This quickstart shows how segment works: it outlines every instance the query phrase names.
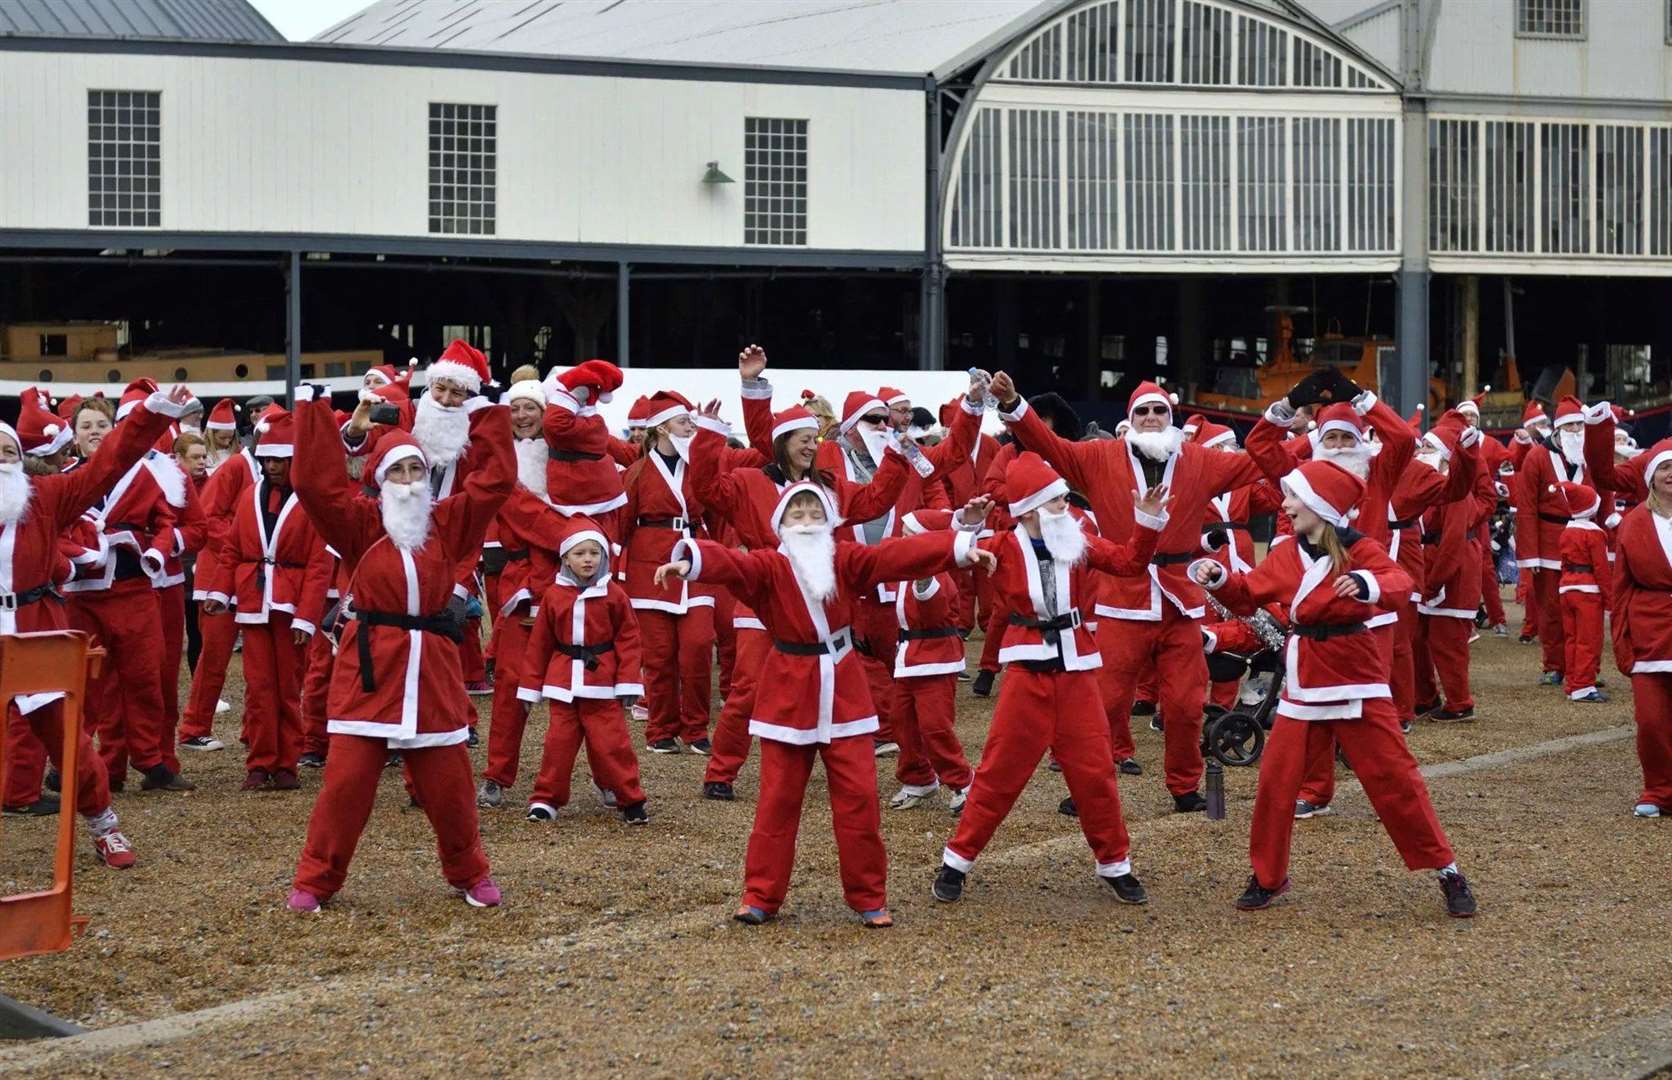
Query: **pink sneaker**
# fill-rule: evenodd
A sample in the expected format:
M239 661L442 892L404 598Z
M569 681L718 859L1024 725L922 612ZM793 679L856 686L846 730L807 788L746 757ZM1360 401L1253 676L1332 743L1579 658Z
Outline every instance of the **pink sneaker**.
M460 891L464 898L469 905L480 908L488 908L500 906L502 899L501 891L490 877L485 877L468 889Z
M107 866L114 869L127 869L135 865L136 857L130 842L120 831L113 831L94 837L95 851L98 859Z
M287 899L287 907L291 912L299 914L318 914L321 910L321 902L320 898L300 888L293 888Z

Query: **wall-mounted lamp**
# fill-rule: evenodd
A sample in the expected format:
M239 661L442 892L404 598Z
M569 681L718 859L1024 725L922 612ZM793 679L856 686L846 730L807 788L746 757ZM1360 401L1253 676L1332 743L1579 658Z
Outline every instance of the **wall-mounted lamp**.
M706 170L702 178L701 182L708 185L729 184L736 182L718 167L717 161L709 161L706 165Z

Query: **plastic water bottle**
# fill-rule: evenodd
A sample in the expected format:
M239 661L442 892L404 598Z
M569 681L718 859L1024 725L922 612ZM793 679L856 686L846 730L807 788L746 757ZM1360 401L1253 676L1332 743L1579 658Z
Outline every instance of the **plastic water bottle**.
M996 410L1000 404L990 390L991 378L979 369L971 366L966 370L970 377L972 388L980 386L984 394L984 403L986 408Z

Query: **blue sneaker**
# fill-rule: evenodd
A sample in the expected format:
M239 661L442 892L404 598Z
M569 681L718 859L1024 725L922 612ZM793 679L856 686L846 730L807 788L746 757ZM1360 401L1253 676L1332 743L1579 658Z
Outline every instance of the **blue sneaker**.
M1562 686L1564 679L1564 674L1557 672L1544 672L1540 677L1538 681L1538 685L1549 686Z

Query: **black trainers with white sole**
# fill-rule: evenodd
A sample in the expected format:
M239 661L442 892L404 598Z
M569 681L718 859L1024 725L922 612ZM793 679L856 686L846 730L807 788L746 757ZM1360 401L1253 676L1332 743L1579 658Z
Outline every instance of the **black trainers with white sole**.
M179 744L182 749L203 752L210 752L224 749L224 743L210 736L194 736L181 740Z
M1175 812L1183 813L1202 812L1206 810L1207 806L1206 799L1198 792L1190 792L1185 794L1173 796Z
M641 801L621 807L620 812L624 822L628 825L642 825L647 824L649 820L645 801Z
M967 874L948 865L942 865L932 884L932 896L941 902L952 903L958 902L961 898Z
M666 738L647 743L647 749L653 753L664 754L676 754L681 752L681 747L677 739Z
M1121 903L1136 905L1146 904L1149 898L1143 885L1131 872L1117 877L1100 877L1100 879L1110 890Z
M735 797L733 785L726 782L713 781L703 783L703 798L718 801L733 801Z
M712 749L711 741L705 737L693 740L686 744L686 750L693 754L701 756L710 756Z
M1290 882L1287 878L1276 888L1268 889L1260 885L1256 877L1251 875L1245 890L1235 901L1236 908L1245 911L1261 910L1269 906L1274 899L1288 892L1290 888Z
M1118 770L1120 774L1134 776L1141 776L1143 771L1141 765L1134 759L1122 759L1118 764Z
M1465 877L1455 869L1441 870L1438 876L1444 897L1448 915L1454 918L1471 918L1477 913L1477 902Z

